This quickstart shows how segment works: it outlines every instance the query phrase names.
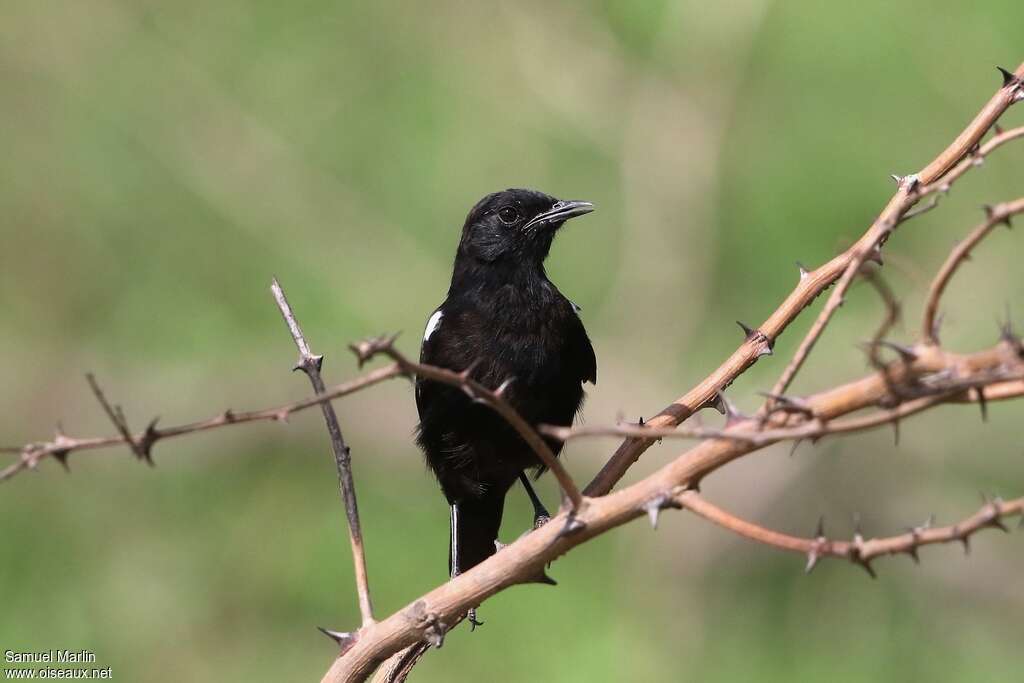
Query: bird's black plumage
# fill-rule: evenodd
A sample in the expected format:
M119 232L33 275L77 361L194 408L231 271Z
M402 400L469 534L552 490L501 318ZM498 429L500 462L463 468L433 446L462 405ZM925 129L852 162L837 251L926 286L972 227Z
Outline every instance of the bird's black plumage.
M561 201L533 190L512 189L487 195L474 206L464 223L447 298L428 320L421 353L421 362L460 371L469 370L472 378L493 389L510 380L503 395L528 422L571 425L584 397L582 382L596 382L595 354L575 306L548 280L543 265L555 234L567 219L594 210L590 203ZM542 468L533 451L500 416L454 387L418 379L415 391L420 420L417 440L450 505L452 518L450 568L453 575L466 570L493 554L506 493L525 470ZM548 440L556 455L561 449L561 442Z

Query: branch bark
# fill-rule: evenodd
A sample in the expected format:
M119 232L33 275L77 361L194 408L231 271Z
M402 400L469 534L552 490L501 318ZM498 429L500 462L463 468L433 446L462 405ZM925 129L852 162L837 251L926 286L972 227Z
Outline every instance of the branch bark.
M333 405L328 401L320 403L330 439L338 474L340 492L345 509L363 628L374 624L372 604L365 558L364 544L360 522L349 447L345 442ZM312 353L284 293L278 281L274 277L271 287L271 291L299 352L300 358L293 370L301 369L308 377L316 394L320 397L327 391L320 373L323 357Z

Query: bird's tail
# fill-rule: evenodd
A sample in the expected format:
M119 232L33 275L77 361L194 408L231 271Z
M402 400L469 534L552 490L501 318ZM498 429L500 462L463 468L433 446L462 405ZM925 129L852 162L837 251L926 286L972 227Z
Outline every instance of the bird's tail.
M467 497L451 505L451 526L449 568L451 576L464 572L487 559L495 552L495 546L501 522L506 491L497 486L486 491L480 497Z

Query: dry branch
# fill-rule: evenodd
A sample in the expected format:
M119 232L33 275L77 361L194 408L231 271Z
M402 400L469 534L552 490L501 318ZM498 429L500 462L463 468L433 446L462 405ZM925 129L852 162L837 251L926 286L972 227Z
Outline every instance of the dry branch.
M806 573L812 571L820 559L829 557L845 559L862 567L874 578L876 574L871 562L880 556L906 554L918 563L918 549L924 545L960 542L967 551L971 536L987 527L1007 532L1003 519L1024 514L1024 497L1006 501L996 498L985 500L982 508L970 517L950 526L934 527L932 517L922 525L909 528L905 533L889 537L864 539L858 528L851 540L845 541L827 539L821 519L814 537L804 538L781 533L744 520L711 503L694 491L684 491L672 499L681 507L750 540L784 550L801 553L807 556Z
M727 360L699 384L665 408L648 422L653 427L675 427L710 403L742 373L761 357L772 352L775 341L804 308L841 277L846 281L832 295L791 362L772 390L772 394L783 394L834 311L840 305L845 289L865 259L871 256L911 208L924 196L940 190L945 191L975 164L963 165L972 153L980 148L978 143L1007 108L1024 98L1024 63L1014 71L1014 79L1005 82L955 140L921 171L900 182L896 193L862 237L846 251L813 271L801 267L798 285L783 302ZM626 439L584 491L589 497L609 492L632 465L653 442L646 439ZM1024 134L1019 132L1010 138L1008 131L995 147Z
M284 422L293 414L351 394L386 380L403 375L397 364L389 364L347 382L328 387L322 394L298 401L264 409L240 412L228 409L208 419L164 428L156 428L154 419L145 432L124 435L96 437L71 437L58 430L52 440L2 448L0 452L19 455L17 460L0 470L0 482L10 479L23 471L35 469L39 462L48 457L56 457L66 464L68 455L73 452L101 449L147 441L150 448L156 443L163 440L231 426L263 421Z
M364 544L359 516L357 498L351 464L350 449L344 439L332 402L326 401L320 404L330 439L339 479L339 489L345 509L363 628L374 622L371 596L365 558ZM326 389L320 373L324 355L313 355L284 292L276 278L273 278L271 291L299 352L301 358L292 370L302 370L308 377L316 395L323 395Z
M938 272L930 287L926 302L922 323L921 336L924 343L933 345L938 344L937 327L937 316L941 298L949 282L963 262L970 259L971 251L1000 224L1010 227L1012 217L1024 212L1024 198L1013 201L986 207L986 220L978 226L961 242L954 248Z

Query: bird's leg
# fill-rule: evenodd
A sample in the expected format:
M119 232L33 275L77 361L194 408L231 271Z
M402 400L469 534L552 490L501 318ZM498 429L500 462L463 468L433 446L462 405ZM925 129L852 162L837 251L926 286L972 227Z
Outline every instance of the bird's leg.
M461 572L458 560L458 518L459 512L457 503L450 504L450 578L454 580ZM481 626L484 622L477 620L476 608L470 608L467 613L467 620L470 624L472 632L477 626Z
M539 528L545 524L550 520L550 514L537 495L529 481L528 477L525 472L521 472L519 477L534 508L534 518L533 529Z

